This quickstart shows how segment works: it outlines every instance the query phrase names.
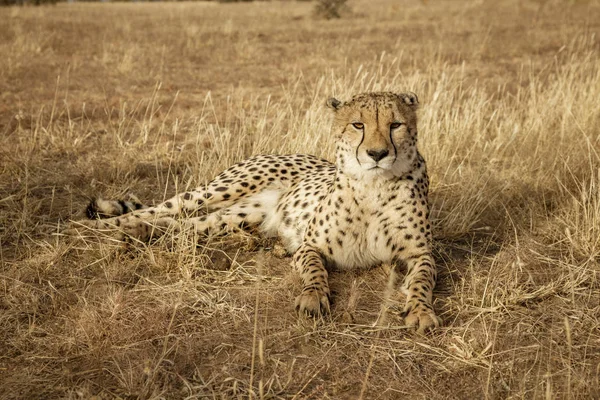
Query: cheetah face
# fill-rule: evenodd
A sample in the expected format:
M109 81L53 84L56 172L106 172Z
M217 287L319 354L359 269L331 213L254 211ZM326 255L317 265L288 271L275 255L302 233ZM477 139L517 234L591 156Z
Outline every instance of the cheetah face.
M328 106L335 111L335 115L332 130L338 141L337 152L337 163L340 170L358 179L368 179L378 177L390 178L402 175L409 170L417 155L416 144L417 140L416 133L418 99L414 93L405 93L397 94L389 92L358 94L347 102L342 102L333 98L328 100Z

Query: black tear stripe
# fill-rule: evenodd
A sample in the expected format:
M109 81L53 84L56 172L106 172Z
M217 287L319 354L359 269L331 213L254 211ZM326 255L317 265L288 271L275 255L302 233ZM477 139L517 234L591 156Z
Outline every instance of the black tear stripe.
M395 157L394 162L395 162L397 158L397 149L395 144L393 140L392 134L393 130L392 131L391 126L389 130L390 142L391 142L394 149L394 159Z
M364 141L365 133L364 127L363 127L361 140L355 151L355 156L360 166L361 165L362 167L362 164L359 159L358 155L359 149L363 142ZM362 117L362 111L360 117L362 121L363 118Z
M360 166L361 165L362 165L358 156L359 149L362 144L364 140L364 129L363 131L360 143L359 144L356 149L355 156Z
M394 156L395 160L394 161L397 159L397 155L398 155L396 146L393 140L392 136L392 132L390 130L390 140L394 149Z

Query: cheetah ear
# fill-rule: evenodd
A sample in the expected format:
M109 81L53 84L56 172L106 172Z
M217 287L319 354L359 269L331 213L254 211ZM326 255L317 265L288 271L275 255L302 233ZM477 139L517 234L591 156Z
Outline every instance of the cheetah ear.
M398 96L403 102L409 106L414 109L418 109L419 103L418 98L416 94L412 92L404 92L406 93L402 93L398 94Z
M339 100L333 97L332 97L328 99L326 103L327 107L328 107L336 111L340 109L343 103Z

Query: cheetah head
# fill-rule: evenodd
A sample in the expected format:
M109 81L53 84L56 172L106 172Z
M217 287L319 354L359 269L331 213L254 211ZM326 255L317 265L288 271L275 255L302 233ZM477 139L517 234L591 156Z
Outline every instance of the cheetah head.
M417 122L416 111L418 107L418 100L417 95L411 92L399 94L388 92L358 94L346 103L331 97L327 102L328 107L334 110L335 114L332 126L332 132L337 141L337 148L336 155L338 168L345 173L357 179L369 179L378 177L389 178L401 176L410 170L417 156Z

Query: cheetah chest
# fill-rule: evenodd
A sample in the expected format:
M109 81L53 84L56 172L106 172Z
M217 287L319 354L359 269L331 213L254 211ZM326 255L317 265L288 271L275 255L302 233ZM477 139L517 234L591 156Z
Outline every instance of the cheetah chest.
M408 243L418 236L419 224L415 227L407 220L416 221L416 214L426 215L421 204L415 204L411 197L414 191L410 184L397 184L380 187L355 187L342 179L335 179L335 188L315 211L314 217L309 223L305 233L304 241L319 250L329 263L338 268L345 269L369 267L392 261L396 255L407 247Z

